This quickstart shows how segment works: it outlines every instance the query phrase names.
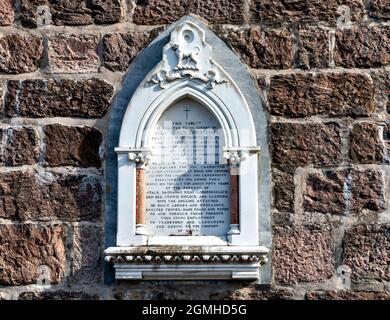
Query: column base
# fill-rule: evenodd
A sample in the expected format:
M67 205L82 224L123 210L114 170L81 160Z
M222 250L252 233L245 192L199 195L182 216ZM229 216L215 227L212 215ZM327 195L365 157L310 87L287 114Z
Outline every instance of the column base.
M138 235L144 235L148 236L149 234L147 230L146 225L141 224L137 224L136 227L135 234Z
M227 233L227 235L235 235L240 234L239 224L230 224L229 229Z

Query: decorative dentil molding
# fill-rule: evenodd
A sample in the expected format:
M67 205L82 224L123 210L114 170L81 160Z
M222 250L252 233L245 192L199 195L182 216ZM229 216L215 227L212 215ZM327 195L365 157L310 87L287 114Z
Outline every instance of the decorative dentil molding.
M259 268L269 261L267 257L270 251L266 248L261 246L160 246L146 246L109 248L105 250L106 255L105 261L112 264L115 270L116 279L134 280L165 279L177 280L206 279L257 279L259 275Z
M181 79L191 79L198 80L206 84L209 89L213 89L217 84L227 83L227 79L222 79L220 68L212 59L212 48L206 43L204 31L199 27L191 22L187 21L176 28L171 33L171 40L163 49L163 59L153 76L149 79L148 83L153 84L158 84L161 89L165 89L168 83Z
M171 254L163 255L149 254L129 255L124 254L120 255L108 255L104 258L107 262L117 264L123 263L130 264L159 264L163 263L166 264L189 263L191 264L196 263L202 264L225 263L258 263L262 265L268 262L267 254L213 254L210 255L206 254L201 255L179 254Z

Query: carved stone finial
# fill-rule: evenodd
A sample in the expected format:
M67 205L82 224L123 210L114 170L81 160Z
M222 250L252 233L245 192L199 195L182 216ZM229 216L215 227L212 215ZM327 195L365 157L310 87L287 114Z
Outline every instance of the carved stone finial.
M165 89L169 83L182 79L190 79L199 81L205 83L209 89L213 89L218 84L226 83L227 80L221 78L221 73L212 58L212 48L206 43L204 31L198 26L190 22L185 22L171 32L171 41L163 48L163 63L158 67L153 75L149 80L148 83L159 85L161 89Z

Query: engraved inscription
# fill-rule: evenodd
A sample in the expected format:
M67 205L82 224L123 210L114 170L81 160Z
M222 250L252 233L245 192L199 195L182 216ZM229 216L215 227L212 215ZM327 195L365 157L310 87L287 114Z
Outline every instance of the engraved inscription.
M218 122L206 108L191 99L183 99L172 106L161 116L151 137L152 155L151 161L146 170L146 217L150 236L183 236L226 235L230 223L229 206L229 174L228 167L222 158L222 148L224 144L223 136Z

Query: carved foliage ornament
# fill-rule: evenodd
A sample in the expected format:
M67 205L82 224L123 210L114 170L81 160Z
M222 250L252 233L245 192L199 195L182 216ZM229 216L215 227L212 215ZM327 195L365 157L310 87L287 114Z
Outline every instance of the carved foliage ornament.
M163 60L161 65L157 68L157 72L149 79L148 83L152 84L158 84L163 90L167 84L180 79L191 79L200 81L206 84L209 89L213 89L218 84L226 83L227 79L222 79L220 75L221 73L218 66L212 59L212 49L206 42L204 32L197 26L189 21L175 29L171 34L171 41L163 48Z
M134 161L138 166L144 166L148 165L151 159L151 155L150 151L132 151L128 153L128 158L130 161Z

